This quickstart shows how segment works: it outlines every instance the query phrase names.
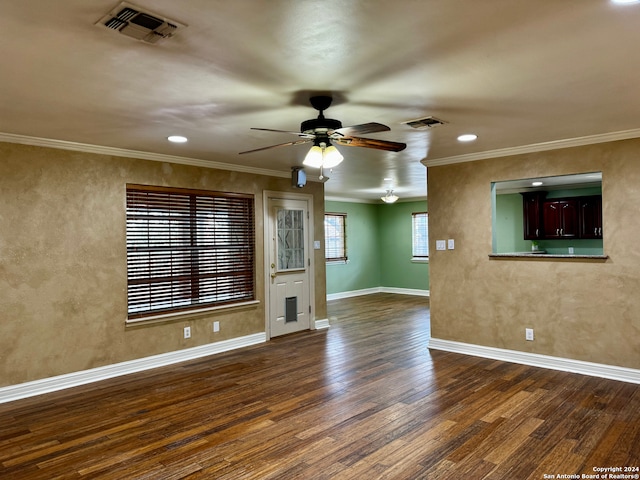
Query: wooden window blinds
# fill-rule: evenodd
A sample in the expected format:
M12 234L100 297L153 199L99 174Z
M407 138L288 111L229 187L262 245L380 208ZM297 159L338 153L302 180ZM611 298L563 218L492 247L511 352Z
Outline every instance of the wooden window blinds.
M249 195L133 185L127 185L126 204L126 228L128 291L128 318L132 319L159 314L251 300L255 300L255 265L254 197Z

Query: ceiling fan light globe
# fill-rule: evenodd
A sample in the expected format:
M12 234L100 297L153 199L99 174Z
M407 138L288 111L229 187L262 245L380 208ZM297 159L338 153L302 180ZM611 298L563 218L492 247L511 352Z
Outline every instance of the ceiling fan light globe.
M325 168L333 168L342 162L344 158L340 153L336 147L331 145L324 149L323 156L322 166Z
M304 165L315 168L320 168L323 164L323 152L321 147L314 145L309 151L306 156L303 162Z
M395 202L400 198L394 194L392 190L388 190L386 194L387 195L382 196L381 199L384 203L390 204Z

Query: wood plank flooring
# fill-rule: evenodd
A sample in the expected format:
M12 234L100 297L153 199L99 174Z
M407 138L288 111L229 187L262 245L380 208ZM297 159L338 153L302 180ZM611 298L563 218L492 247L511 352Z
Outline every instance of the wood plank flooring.
M429 314L427 298L386 294L378 294L329 302L331 329L288 335L258 346L50 394L0 405L0 479L164 479L540 479L582 474L595 475L594 467L640 467L640 386L427 349Z

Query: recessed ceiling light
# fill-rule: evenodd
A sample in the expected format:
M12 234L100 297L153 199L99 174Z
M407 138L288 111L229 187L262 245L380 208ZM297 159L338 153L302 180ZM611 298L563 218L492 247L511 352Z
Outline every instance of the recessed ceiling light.
M186 137L177 135L173 135L166 138L171 142L176 143L184 143L188 141L188 140Z
M533 183L532 181L532 186L539 186L543 185L543 182L541 181L534 181Z
M461 142L468 142L473 141L477 139L477 135L473 134L464 134L457 137L457 140Z

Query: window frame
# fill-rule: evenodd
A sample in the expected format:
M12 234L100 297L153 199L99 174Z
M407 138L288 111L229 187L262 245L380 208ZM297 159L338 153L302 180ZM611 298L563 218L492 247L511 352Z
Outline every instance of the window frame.
M345 263L348 261L347 250L347 236L346 231L347 213L333 212L325 212L324 217L324 230L325 252L325 263ZM327 223L327 218L330 217L340 218L341 231L337 235L333 235L330 237L338 239L338 243L342 243L342 246L337 247L338 251L343 255L331 256L327 256L327 251L329 247Z
M255 302L256 298L255 195L247 194L130 184L126 184L127 305L127 322L132 322L173 316Z
M412 262L429 262L429 243L428 214L427 210L422 212L412 212ZM420 232L417 232L418 225L417 224L417 220L424 216L425 220L426 220L425 225L426 230L424 242L420 242L417 236ZM426 248L426 254L419 251L423 248Z

